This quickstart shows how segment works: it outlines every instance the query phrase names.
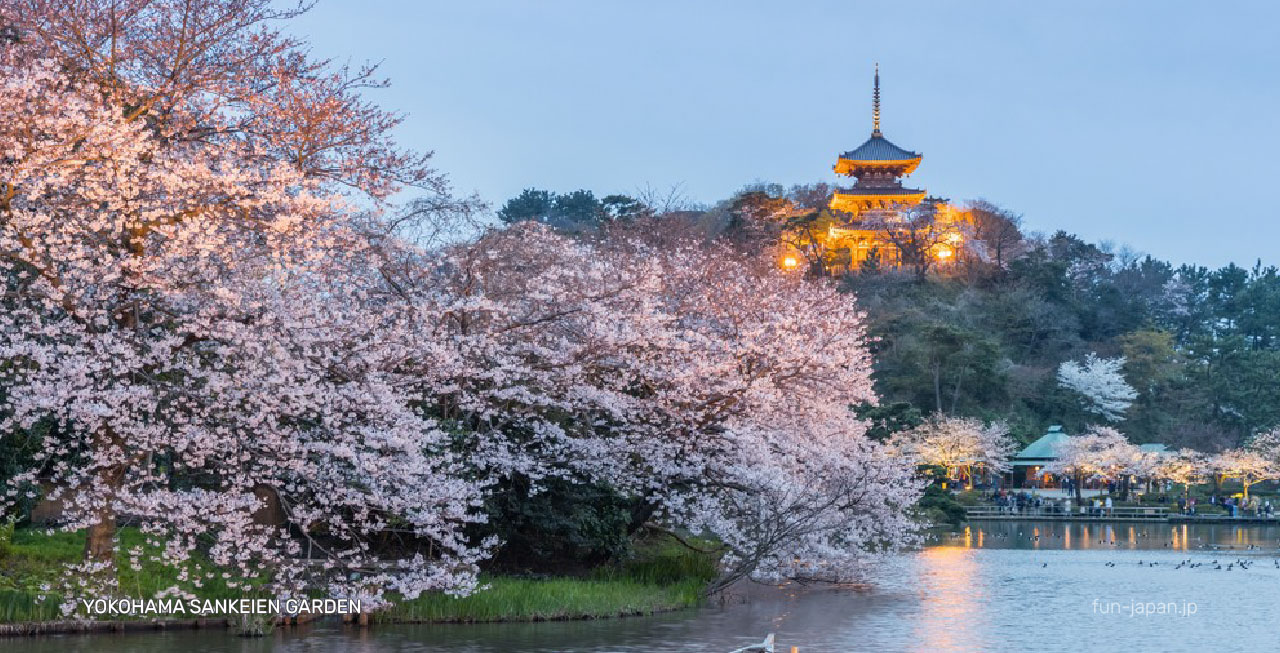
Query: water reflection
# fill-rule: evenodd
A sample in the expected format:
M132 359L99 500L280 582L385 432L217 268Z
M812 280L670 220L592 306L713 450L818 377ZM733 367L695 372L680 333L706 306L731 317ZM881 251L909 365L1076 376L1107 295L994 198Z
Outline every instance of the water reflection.
M922 552L919 559L923 569L920 575L920 605L918 611L920 618L915 621L913 640L919 642L922 648L933 650L981 650L983 642L978 640L978 635L987 630L984 623L986 615L981 606L985 605L984 587L977 581L978 565L972 551L964 547L950 546L930 547ZM978 543L983 542L983 531L978 530Z
M1211 550L1251 550L1280 547L1280 526L1240 526L1228 524L1208 524L1126 523L1122 524L1073 522L975 521L961 530L937 537L936 543L971 548L1017 549L1103 550L1128 549L1165 549L1182 551Z
M415 651L425 653L670 653L724 653L776 631L780 651L795 646L803 653L866 651L1078 650L1152 650L1169 651L1274 649L1274 615L1280 611L1280 561L1277 557L1280 529L1274 526L1186 525L1132 523L974 522L969 528L939 536L932 547L885 561L868 570L874 582L871 588L751 588L740 598L692 612L622 620L469 626L382 626L363 631L332 625L278 632L261 640L244 640L216 631L0 640L0 646L29 653L127 652L251 653L282 652L313 653ZM1197 604L1195 616L1126 616L1121 610L1135 602Z

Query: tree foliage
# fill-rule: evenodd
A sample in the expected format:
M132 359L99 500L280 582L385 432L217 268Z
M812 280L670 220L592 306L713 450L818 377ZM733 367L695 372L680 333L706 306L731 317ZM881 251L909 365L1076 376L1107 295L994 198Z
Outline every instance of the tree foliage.
M1099 415L1110 423L1124 420L1124 413L1137 395L1136 391L1126 382L1121 371L1126 362L1124 356L1113 359L1103 359L1090 352L1082 362L1066 361L1059 366L1057 377L1059 385L1082 396L1085 402L1085 411Z

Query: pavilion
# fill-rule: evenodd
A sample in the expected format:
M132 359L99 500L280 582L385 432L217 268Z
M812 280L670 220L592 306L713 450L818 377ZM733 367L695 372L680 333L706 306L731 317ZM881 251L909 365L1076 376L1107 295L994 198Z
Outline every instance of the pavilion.
M1044 472L1044 468L1058 459L1057 450L1060 445L1068 441L1072 436L1065 433L1060 425L1049 426L1048 432L1026 447L1011 459L1011 471L1007 473L1002 481L1002 486L1010 488L1052 488L1059 487L1059 480L1053 475ZM1165 445L1157 442L1137 445L1142 452L1166 455L1170 453Z
M1057 460L1057 447L1072 437L1065 433L1060 425L1049 426L1048 432L1025 448L1011 459L1011 471L1006 483L1007 487L1054 487L1054 477L1043 472L1044 467Z

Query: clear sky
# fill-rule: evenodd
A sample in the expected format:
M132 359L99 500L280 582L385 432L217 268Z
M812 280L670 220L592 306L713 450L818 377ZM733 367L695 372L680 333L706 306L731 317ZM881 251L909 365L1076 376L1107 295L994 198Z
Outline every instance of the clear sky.
M1021 213L1031 231L1066 229L1092 241L1110 240L1166 259L1215 266L1227 263L1280 262L1276 183L1280 175L1280 2L1076 1L873 2L645 0L641 1L324 0L290 29L311 39L316 55L381 61L394 86L373 96L380 104L407 114L401 140L410 147L435 150L437 164L462 192L475 191L496 207L527 186L563 192L585 187L600 195L682 183L689 198L710 204L750 182L837 181L831 169L838 153L861 144L871 130L871 80L874 61L882 65L883 131L892 142L925 155L910 183L954 200L984 198Z

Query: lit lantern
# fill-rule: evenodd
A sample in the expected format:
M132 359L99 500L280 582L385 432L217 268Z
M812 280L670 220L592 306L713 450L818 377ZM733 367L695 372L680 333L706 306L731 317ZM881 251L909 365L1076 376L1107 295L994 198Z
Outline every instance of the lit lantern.
M938 249L936 255L938 259L945 260L951 258L953 255L952 249L945 247Z
M783 267L787 269L793 269L798 266L798 262L796 258L790 256L783 259Z

